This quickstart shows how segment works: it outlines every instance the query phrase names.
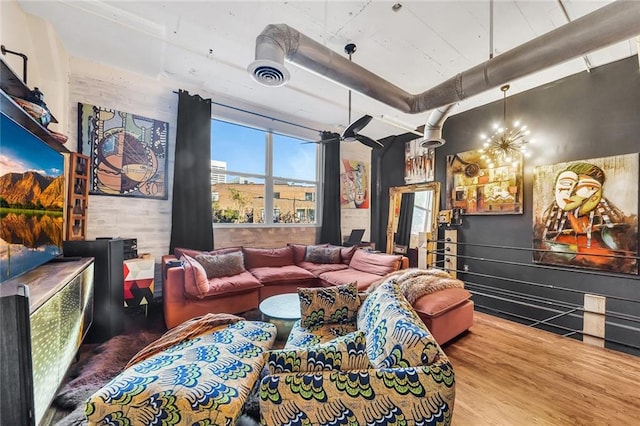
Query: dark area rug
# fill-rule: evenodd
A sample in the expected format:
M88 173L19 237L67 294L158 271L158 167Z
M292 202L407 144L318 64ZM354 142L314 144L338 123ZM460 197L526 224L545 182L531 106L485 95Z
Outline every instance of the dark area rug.
M84 361L82 359L72 367L67 377L69 381L61 388L53 402L54 406L59 410L70 412L56 424L61 426L86 424L84 414L84 403L90 396L123 370L129 360L141 349L161 336L163 332L141 330L133 333L116 336L101 345L96 347L89 353Z

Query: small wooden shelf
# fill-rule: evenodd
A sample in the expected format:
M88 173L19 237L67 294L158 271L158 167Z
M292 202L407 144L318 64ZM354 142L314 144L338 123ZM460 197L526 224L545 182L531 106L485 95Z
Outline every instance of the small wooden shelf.
M88 200L88 169L90 160L88 156L76 153L70 153L66 155L68 159L67 163L68 177L67 189L66 240L86 240Z

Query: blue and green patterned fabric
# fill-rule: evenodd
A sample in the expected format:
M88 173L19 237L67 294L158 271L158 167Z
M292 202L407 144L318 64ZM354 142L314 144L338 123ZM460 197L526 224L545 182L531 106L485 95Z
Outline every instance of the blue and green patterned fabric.
M285 424L292 425L449 425L452 419L455 396L454 372L448 359L395 283L389 279L369 294L352 323L337 325L318 323L306 328L304 317L294 326L281 357L277 353L269 374L262 379L260 387L261 421L263 425ZM336 363L335 368L302 368L307 359L300 353L305 350L313 352L319 344L330 345L341 339L336 334L346 335L355 331L364 338L365 350L369 363L369 367L346 369Z
M368 369L370 365L365 349L365 334L360 331L354 331L325 343L313 345L303 349L291 349L273 350L266 353L267 360L266 364L271 374L298 372L308 372L328 370L339 370Z
M276 327L270 323L247 321L241 321L218 327L211 332L181 342L132 366L117 376L92 396L86 403L85 412L89 425L234 425L251 390L258 379L264 364L263 353L272 347L276 334Z
M331 287L311 288L299 288L298 293L300 301L301 318L302 324L306 327L311 327L322 324L338 324L351 323L356 317L360 303L357 287L355 283L346 284Z

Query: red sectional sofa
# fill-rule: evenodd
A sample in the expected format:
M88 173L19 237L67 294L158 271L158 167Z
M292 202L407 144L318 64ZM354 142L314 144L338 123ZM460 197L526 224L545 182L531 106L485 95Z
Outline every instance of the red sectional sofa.
M162 264L164 273L163 296L164 317L167 328L171 328L191 318L209 313L223 312L236 314L256 309L261 301L276 294L295 293L299 287L311 287L328 286L356 282L359 290L364 290L372 283L388 273L408 267L408 259L404 256L370 252L354 247L343 247L324 245L290 244L284 247L271 249L234 247L205 252L181 248L176 248L173 255L163 255Z

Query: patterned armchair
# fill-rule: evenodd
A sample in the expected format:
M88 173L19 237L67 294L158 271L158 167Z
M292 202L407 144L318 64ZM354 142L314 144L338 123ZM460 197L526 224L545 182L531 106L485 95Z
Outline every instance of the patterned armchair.
M455 395L454 372L446 356L393 281L389 280L368 295L362 304L354 284L329 288L299 290L302 318L294 326L284 349L265 353L269 374L262 379L260 389L260 405L262 425L285 424L385 424L446 425L451 424Z

